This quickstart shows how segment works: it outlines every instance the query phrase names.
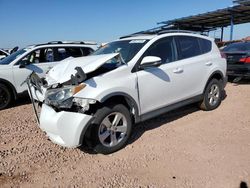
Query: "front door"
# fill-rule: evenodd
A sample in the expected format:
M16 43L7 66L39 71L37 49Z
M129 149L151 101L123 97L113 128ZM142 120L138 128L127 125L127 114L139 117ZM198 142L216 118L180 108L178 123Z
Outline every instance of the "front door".
M181 69L176 62L177 55L175 42L173 37L168 37L159 40L152 44L149 48L144 54L142 58L148 56L155 56L160 57L162 61L162 65L155 67L148 68L137 72L138 80L139 97L140 99L141 113L144 114L151 111L158 109L174 102L175 102L178 97L179 93L178 88L176 85L181 83L183 79L183 75Z

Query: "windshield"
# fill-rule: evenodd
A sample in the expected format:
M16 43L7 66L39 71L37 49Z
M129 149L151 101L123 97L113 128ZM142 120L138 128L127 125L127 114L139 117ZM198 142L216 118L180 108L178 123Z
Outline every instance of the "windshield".
M13 61L18 57L27 51L25 49L21 49L21 50L15 52L8 56L2 60L0 61L0 65L5 65L9 64Z
M226 52L242 51L250 51L250 42L240 42L242 43L237 43L231 44L224 48L223 51Z
M139 51L148 41L149 40L126 40L122 41L117 41L109 43L101 47L91 55L97 55L113 53L120 53L122 58L126 63L130 61Z

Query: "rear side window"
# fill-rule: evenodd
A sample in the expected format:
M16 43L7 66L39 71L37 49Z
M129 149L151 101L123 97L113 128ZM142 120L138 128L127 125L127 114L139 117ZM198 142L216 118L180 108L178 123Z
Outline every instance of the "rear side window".
M80 57L89 55L93 50L89 48L85 47L87 48L81 47L83 48L77 47L62 47L57 49L57 61L60 61L66 59L64 58L73 57Z
M212 48L212 42L208 40L200 38L198 39L200 44L201 50L203 54L206 53L210 52Z
M57 61L60 61L66 59L64 58L73 57L80 57L82 56L82 52L81 52L80 48L64 47L60 47L62 48L58 48L57 51Z
M176 39L177 39L178 49L178 58L179 60L188 58L203 54L200 48L199 41L197 37L185 36L177 36Z
M68 54L70 55L68 56L77 57L81 57L82 55L81 49L79 48L66 48L67 55Z
M89 55L94 52L94 50L90 48L86 47L82 47L81 49L83 56L85 56Z

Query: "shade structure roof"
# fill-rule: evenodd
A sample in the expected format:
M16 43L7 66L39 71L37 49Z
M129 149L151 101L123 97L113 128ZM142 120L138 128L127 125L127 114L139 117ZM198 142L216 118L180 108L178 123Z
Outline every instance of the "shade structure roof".
M227 8L217 10L205 13L189 16L176 19L165 21L160 22L159 24L162 24L170 29L180 29L185 30L200 31L204 32L205 31L209 31L228 26L232 24L241 24L250 22L250 0L237 0L233 2L238 4Z

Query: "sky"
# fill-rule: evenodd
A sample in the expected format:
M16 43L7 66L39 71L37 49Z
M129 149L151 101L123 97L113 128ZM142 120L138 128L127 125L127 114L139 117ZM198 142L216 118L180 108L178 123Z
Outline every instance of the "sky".
M15 46L24 47L27 45L59 40L86 40L95 41L99 43L114 40L121 36L139 31L157 27L157 22L188 16L215 10L220 8L224 8L232 5L232 0L152 0L62 0L0 0L0 16L1 20L0 29L0 48L11 48ZM250 24L244 24L235 26L234 35L234 39L240 39L250 35ZM209 33L213 37L220 37L220 31ZM229 39L229 29L225 29L225 39Z

